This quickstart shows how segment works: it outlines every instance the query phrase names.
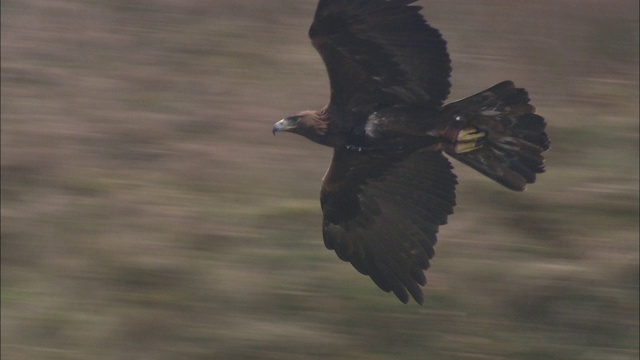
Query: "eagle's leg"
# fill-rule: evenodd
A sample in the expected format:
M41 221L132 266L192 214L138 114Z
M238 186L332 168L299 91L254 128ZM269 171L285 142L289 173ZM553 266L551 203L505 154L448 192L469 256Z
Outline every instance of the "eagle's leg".
M444 151L460 154L473 151L482 147L486 141L487 133L475 127L467 127L460 129L454 126L449 126L442 131L441 136L447 140L441 144Z

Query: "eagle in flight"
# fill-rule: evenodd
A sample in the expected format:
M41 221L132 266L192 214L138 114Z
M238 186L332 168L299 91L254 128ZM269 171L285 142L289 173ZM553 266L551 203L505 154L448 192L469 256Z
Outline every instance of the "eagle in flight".
M424 272L431 264L439 226L445 224L454 207L456 178L445 154L473 168L511 190L521 191L544 170L543 152L550 148L543 117L536 115L525 90L507 80L468 98L442 105L449 93L451 65L445 42L438 31L427 24L412 0L320 0L309 32L310 40L323 59L328 72L331 91L329 104L320 110L303 111L278 121L273 127L273 133L285 131L301 135L315 142L334 148L332 161L322 181L320 202L323 214L323 236L326 247L335 251L339 258L350 263L361 273L367 275L384 291L394 293L403 304L409 301L409 293L418 304L425 302L420 286L427 284Z

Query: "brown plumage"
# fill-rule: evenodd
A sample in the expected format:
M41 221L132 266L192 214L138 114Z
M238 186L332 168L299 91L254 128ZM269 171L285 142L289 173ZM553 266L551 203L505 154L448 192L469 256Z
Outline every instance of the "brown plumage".
M335 251L342 260L351 262L358 271L369 276L384 291L391 291L405 304L411 295L421 305L424 300L420 286L426 284L425 272L434 253L438 226L445 224L454 207L456 178L444 153L468 165L512 190L522 190L544 170L542 153L549 148L544 119L536 114L525 90L516 88L512 82L506 81L465 99L442 106L449 93L450 62L445 43L438 31L428 25L419 13L420 7L409 5L416 0L320 0L309 34L313 45L319 52L327 68L331 87L330 104L318 111L305 111L285 118L274 125L273 132L286 131L296 133L318 143L335 148L333 158L322 184L323 237L326 247Z

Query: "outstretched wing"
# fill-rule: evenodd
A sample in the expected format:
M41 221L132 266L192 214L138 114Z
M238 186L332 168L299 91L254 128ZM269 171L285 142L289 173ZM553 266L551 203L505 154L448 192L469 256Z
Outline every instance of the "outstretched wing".
M415 104L439 108L449 92L450 61L445 42L438 31L428 25L419 13L420 6L408 6L416 0L320 0L309 34L313 44L323 58L329 75L331 87L331 106L351 111L367 111L378 105Z
M445 223L455 204L455 192L456 178L447 159L439 152L422 151L408 152L361 153L337 149L322 185L321 202L323 213L323 234L326 247L335 251L342 260L351 262L358 271L370 277L384 291L392 291L405 304L409 298L407 292L419 303L423 304L423 295L419 285L426 285L424 272L429 266L429 260L433 257L438 227Z

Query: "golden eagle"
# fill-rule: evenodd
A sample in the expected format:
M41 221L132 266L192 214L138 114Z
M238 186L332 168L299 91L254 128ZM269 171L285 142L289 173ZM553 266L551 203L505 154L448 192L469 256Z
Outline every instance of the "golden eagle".
M322 182L321 203L323 214L323 236L326 247L335 251L340 259L350 262L361 273L367 275L385 292L391 291L405 304L410 295L421 305L424 301L420 285L426 285L425 272L433 255L439 225L445 224L454 207L456 178L444 153L468 165L508 188L517 191L525 190L525 184L535 182L536 174L544 171L543 152L549 148L544 119L536 114L525 90L514 86L511 81L504 81L476 95L442 106L449 93L450 61L445 42L438 31L427 24L412 0L320 0L309 33L313 45L321 55L329 75L331 94L329 105L317 111L304 111L281 120L273 126L273 133L284 131L295 133L334 149L332 162Z

